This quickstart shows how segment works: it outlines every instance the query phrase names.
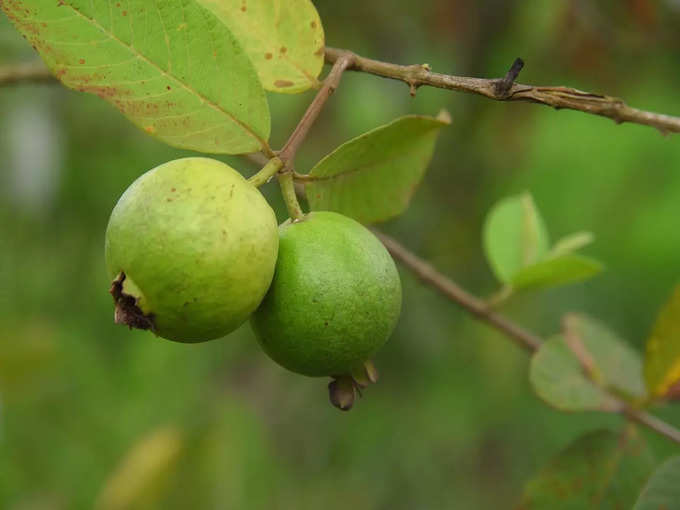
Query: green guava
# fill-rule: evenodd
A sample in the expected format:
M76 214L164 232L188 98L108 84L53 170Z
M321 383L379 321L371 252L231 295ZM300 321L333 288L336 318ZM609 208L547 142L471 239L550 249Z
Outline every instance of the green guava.
M259 191L227 164L207 158L194 157L170 161L149 171L134 181L121 197L112 212L106 232L105 250L107 270L113 282L111 290L116 304L115 322L142 329L150 329L159 336L179 342L200 342L224 336L242 324L260 303L272 280L278 251L278 234L275 214Z
M354 220L338 213L321 211L308 214L302 221L284 223L279 227L280 243L275 275L269 290L259 307L251 317L251 325L264 351L275 361L291 371L310 376L351 377L351 373L363 370L363 366L385 343L395 327L401 308L401 286L399 276L392 258L379 240L366 228Z

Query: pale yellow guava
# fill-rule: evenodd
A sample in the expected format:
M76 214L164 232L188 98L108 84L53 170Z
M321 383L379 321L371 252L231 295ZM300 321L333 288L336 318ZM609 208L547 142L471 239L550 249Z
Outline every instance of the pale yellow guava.
M195 157L176 160L160 165L141 176L124 192L112 212L106 232L105 252L107 269L112 282L111 291L116 302L116 321L133 327L151 330L159 336L180 342L199 342L224 336L242 324L260 303L272 280L278 251L277 222L273 211L259 191L227 164L207 158Z

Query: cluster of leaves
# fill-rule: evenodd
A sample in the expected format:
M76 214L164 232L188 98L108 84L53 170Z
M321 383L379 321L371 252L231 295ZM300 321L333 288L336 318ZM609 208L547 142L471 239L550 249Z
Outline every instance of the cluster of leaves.
M69 0L58 2L1 0L0 7L41 56L55 76L68 88L101 96L141 129L171 146L207 153L242 154L260 151L271 157L274 153L268 143L272 124L265 92L298 93L317 87L324 60L324 34L321 19L310 0L271 2L260 0L181 0L156 4L138 0L102 4ZM385 220L404 211L430 160L439 129L451 122L445 113L436 118L421 116L406 116L349 141L320 161L306 178L306 189L311 209L338 211L366 223Z
M647 350L644 362L635 350L602 323L584 315L571 314L564 317L562 333L547 340L533 355L530 366L530 382L536 393L547 404L561 411L574 412L592 411L624 412L629 408L643 408L659 401L666 401L678 397L680 383L680 286L661 312L647 342ZM574 508L604 505L608 508L629 505L644 486L635 508L660 508L677 498L680 458L676 457L661 466L645 486L646 481L653 470L655 463L644 441L633 428L626 427L619 435L606 430L586 434L564 450L526 486L522 508L562 508L566 501ZM575 233L559 240L551 249L547 229L530 193L504 198L492 208L486 220L483 233L484 247L491 268L504 287L490 300L493 306L510 297L514 291L531 291L586 280L603 270L599 261L574 253L594 240L590 232Z
M267 150L271 119L264 90L278 92L300 92L315 86L323 64L324 34L317 12L309 0L297 0L288 2L181 0L170 2L147 2L143 0L112 2L2 0L0 7L39 54L56 77L69 88L98 95L113 105L137 126L170 145L202 152L236 154Z
M509 197L501 201L492 208L486 220L483 235L485 251L490 265L498 279L505 286L500 295L506 298L513 290L526 290L550 287L581 281L593 276L602 270L602 265L596 260L573 253L593 241L593 235L588 232L579 232L560 239L551 248L547 228L530 194L525 193L521 195Z

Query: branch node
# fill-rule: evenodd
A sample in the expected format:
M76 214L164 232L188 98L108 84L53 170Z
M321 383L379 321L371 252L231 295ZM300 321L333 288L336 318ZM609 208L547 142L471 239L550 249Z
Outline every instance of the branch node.
M520 72L524 66L524 61L518 57L515 60L505 76L505 77L495 82L494 87L496 96L500 99L504 99L508 97L511 89Z

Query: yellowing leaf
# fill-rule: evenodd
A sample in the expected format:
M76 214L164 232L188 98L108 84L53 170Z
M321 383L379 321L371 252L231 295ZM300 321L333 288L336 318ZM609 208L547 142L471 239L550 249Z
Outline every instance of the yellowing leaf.
M661 397L665 396L680 379L680 286L678 286L669 300L661 310L646 345L646 352L644 372L647 385L653 395Z
M86 0L0 0L0 7L41 56L54 75L69 88L98 95L113 105L140 128L170 145L204 152L237 154L257 151L267 146L270 124L268 104L254 67L228 28L212 13L191 0L164 1L150 0L91 1Z
M97 508L101 510L122 510L132 508L142 508L155 502L161 495L169 477L173 473L180 455L183 443L180 431L173 427L168 426L157 429L143 438L130 449L106 483L99 496Z
M317 78L322 68L324 60L324 33L318 13L310 0L197 0L203 5L215 13L237 38L255 66L265 89L275 92L288 93L298 93L318 85Z

